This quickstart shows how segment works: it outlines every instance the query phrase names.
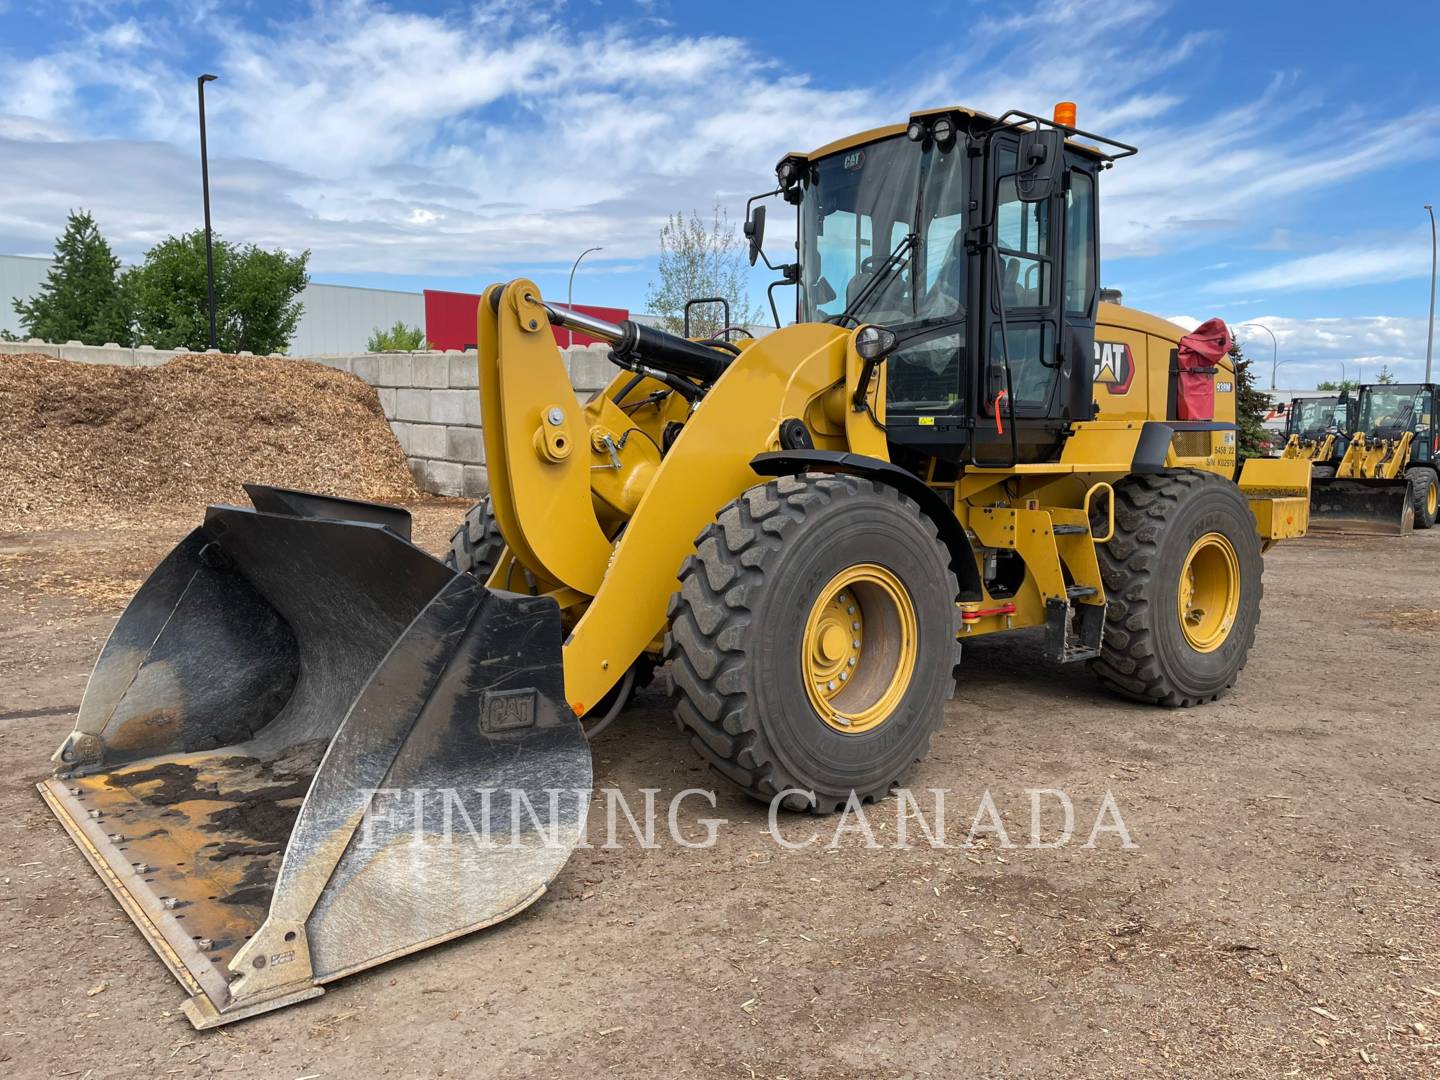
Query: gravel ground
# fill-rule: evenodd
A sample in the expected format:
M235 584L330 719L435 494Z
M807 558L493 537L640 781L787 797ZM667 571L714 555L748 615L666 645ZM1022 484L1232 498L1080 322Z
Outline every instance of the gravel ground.
M1267 556L1265 611L1252 659L1236 692L1212 706L1174 713L1116 702L1080 670L1049 666L1030 634L969 646L945 729L911 784L933 829L933 788L946 790L948 849L895 849L896 801L871 809L874 850L856 827L828 848L836 819L781 818L781 833L797 843L819 828L820 843L788 851L769 838L765 812L720 785L714 810L692 798L679 815L687 837L703 835L699 817L727 818L714 848L644 847L623 831L619 847L577 851L544 900L502 926L341 981L315 1002L201 1035L178 1012L182 993L42 805L33 787L72 721L91 663L125 598L186 525L0 535L0 1065L17 1076L144 1077L238 1074L271 1077L443 1076L812 1078L1003 1076L1287 1076L1434 1077L1440 1073L1440 759L1436 632L1440 627L1440 529L1406 539L1306 539ZM660 788L658 799L711 783L651 692L596 742L597 781L642 804L641 788ZM1029 849L1031 788L1063 788L1075 804L1075 838L1061 848ZM462 507L437 503L416 506L418 541L438 552ZM961 846L987 791L1017 847L989 833L968 849ZM1136 847L1109 831L1083 847L1108 791ZM1041 839L1054 839L1060 816L1047 801ZM605 833L602 806L591 814L596 843Z

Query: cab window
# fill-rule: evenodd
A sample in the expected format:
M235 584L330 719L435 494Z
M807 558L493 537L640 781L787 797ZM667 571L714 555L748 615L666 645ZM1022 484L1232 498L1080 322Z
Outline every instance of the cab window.
M1048 307L1051 301L1051 270L1048 202L1026 203L1018 198L1015 181L1016 155L1012 149L1001 152L996 218L997 245L1000 257L1002 298L1007 308Z
M1070 185L1066 195L1064 279L1065 311L1074 314L1089 314L1094 285L1092 279L1095 262L1095 215L1094 180L1088 173L1074 169L1070 174Z

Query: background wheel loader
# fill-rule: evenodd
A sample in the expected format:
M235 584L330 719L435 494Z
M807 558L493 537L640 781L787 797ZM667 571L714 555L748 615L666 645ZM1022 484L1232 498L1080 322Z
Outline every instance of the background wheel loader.
M1320 477L1334 476L1335 467L1348 447L1350 397L1348 391L1336 395L1292 399L1286 416L1285 441L1282 457L1309 460L1314 468L1314 475Z
M140 588L104 648L43 797L190 996L185 1011L198 1027L220 1024L316 995L342 975L503 920L537 900L581 836L592 774L581 718L606 717L652 663L673 664L676 719L713 768L752 796L818 812L887 794L928 751L966 639L1036 627L1055 663L1084 662L1116 693L1161 706L1193 706L1224 694L1245 664L1260 613L1262 550L1306 530L1309 462L1250 460L1237 472L1234 380L1221 323L1193 336L1160 319L1098 301L1097 188L1102 169L1134 149L1030 114L942 109L782 159L775 195L798 208L798 262L782 267L781 282L798 284L797 322L760 339L692 341L628 321L612 324L546 305L534 283L521 279L487 288L478 315L478 369L491 497L456 533L447 565L412 546L403 510L253 486L250 507L216 506ZM550 329L565 324L611 343L617 378L586 402L577 402ZM753 253L762 253L764 204L746 216Z
M1316 468L1310 513L1317 532L1345 532L1404 535L1413 528L1428 529L1436 523L1440 475L1437 471L1440 449L1434 416L1436 386L1426 384L1379 384L1359 386L1352 404L1353 434L1332 470Z

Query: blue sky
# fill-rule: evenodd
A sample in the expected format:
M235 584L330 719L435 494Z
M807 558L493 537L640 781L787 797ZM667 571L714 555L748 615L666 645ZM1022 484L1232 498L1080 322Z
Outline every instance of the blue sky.
M314 280L390 287L478 289L491 280L525 274L558 297L575 253L601 243L576 278L576 299L642 309L664 215L720 203L738 220L747 194L766 189L779 155L939 104L1046 111L1059 98L1077 100L1082 125L1139 145L1142 153L1106 174L1101 195L1105 284L1123 289L1128 303L1168 317L1263 322L1279 338L1282 385L1304 386L1347 369L1417 376L1423 364L1430 248L1425 202L1440 202L1440 6L1433 3L1354 5L1063 0L1049 3L785 4L765 3L319 4L0 1L0 253L47 254L69 207L90 208L123 258L136 260L151 243L200 222L193 77L206 69L222 76L207 92L215 224L226 238L311 251ZM1270 337L1243 329L1251 353L1269 355ZM772 237L787 232L779 206L772 207ZM764 278L756 276L751 300L763 301Z

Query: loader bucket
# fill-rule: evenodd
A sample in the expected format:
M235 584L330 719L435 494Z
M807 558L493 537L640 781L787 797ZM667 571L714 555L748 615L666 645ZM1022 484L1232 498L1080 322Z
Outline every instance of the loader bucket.
M177 546L137 592L102 650L72 733L56 755L57 775L38 788L85 856L189 994L184 1010L197 1028L214 1026L318 995L327 981L506 919L540 898L580 838L591 785L590 755L579 722L563 698L560 615L554 600L488 590L409 544L405 511L267 488L253 488L253 508L211 506L203 524Z
M1312 482L1310 518L1312 531L1322 533L1384 535L1407 535L1413 530L1413 495L1409 481L1402 478L1391 480L1317 479Z

